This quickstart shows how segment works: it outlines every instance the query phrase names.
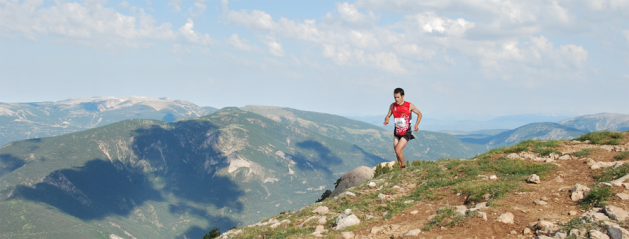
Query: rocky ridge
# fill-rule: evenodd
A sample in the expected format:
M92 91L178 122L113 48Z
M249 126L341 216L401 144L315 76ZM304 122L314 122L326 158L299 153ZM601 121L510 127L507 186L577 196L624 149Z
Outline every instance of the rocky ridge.
M393 172L376 176L333 197L293 212L286 212L257 224L233 229L222 235L223 238L471 238L629 238L628 223L629 193L629 167L618 155L628 159L629 133L625 133L620 145L597 145L584 141L527 141L511 147L496 149L471 159L446 159L435 162L414 161L405 171L394 170ZM357 218L349 227L338 223L351 214ZM263 223L276 222L289 220L273 229Z

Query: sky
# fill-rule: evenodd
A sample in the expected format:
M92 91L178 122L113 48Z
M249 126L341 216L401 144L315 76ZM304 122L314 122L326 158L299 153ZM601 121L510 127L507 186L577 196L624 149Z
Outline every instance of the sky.
M393 101L393 88L402 87L406 93L406 100L416 105L426 117L478 120L517 114L580 115L605 112L629 114L627 91L629 87L629 0L510 0L362 0L347 2L321 0L313 1L209 0L120 1L88 0L82 1L0 0L0 102L37 102L101 96L137 96L164 97L186 100L201 106L223 107L253 105L270 105L343 115L383 115Z

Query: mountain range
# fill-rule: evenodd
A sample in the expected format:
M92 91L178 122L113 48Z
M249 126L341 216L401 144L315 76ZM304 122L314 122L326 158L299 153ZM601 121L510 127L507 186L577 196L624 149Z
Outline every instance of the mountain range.
M47 137L65 134L109 124L132 118L155 119L170 122L180 119L203 116L218 110L216 108L208 107L200 107L187 101L170 99L132 96L133 97L99 97L72 99L55 102L15 103L0 103L0 146L16 140Z

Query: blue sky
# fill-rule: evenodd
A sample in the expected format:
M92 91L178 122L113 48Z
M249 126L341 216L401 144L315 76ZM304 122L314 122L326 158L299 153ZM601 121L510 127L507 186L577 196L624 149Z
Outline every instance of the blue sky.
M202 106L225 107L251 104L280 106L345 115L383 115L392 101L392 89L402 86L406 91L406 98L431 118L484 119L507 115L524 114L577 115L608 112L629 114L627 91L629 87L629 0L489 1L429 0L290 1L217 0L125 1L41 1L0 0L0 102L34 102L98 96L139 96L166 97L187 100Z

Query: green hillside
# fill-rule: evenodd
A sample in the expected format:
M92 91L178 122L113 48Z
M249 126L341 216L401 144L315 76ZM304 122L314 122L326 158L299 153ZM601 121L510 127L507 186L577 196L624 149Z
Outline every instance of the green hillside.
M393 148L393 133L382 128L371 124L334 115L322 113L297 110L296 109L266 106L246 106L241 109L260 114L273 120L285 124L303 127L324 135L352 143L360 146L369 152L391 161L395 160L395 154ZM405 150L405 155L411 159L436 160L442 158L469 158L486 151L486 147L478 144L462 142L454 136L443 133L428 131L413 131L416 139L409 142Z
M218 110L211 107L200 107L186 101L163 98L159 99L147 97L96 97L88 98L73 99L55 102L19 103L0 103L0 146L16 140L20 140L47 137L65 134L101 126L133 118L160 120L170 122L180 119L203 116Z
M585 132L566 126L555 123L545 122L547 123L536 123L528 124L518 128L501 133L496 135L483 138L462 138L463 142L482 144L492 147L513 145L528 139L547 140L571 139L579 136L585 133Z
M12 142L0 148L0 215L10 215L0 217L0 238L109 238L111 234L125 237L148 238L199 238L212 228L217 227L224 231L234 226L250 224L283 211L294 210L311 203L344 173L361 165L374 165L384 160L356 145L322 135L301 127L282 124L257 114L228 107L211 115L168 123L163 121L131 119L101 127L60 136Z

